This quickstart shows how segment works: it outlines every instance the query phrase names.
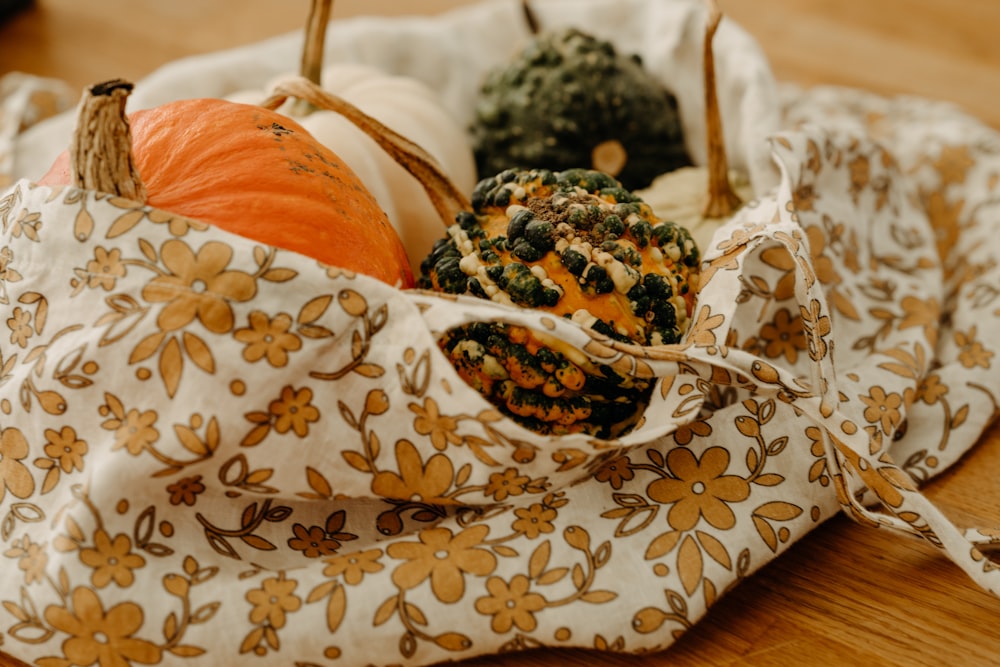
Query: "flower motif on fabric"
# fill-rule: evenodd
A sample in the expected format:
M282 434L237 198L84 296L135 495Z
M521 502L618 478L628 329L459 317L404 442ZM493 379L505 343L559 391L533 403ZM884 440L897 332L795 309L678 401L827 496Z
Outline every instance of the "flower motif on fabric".
M277 433L282 434L292 431L300 438L305 438L309 432L309 424L317 422L320 417L320 412L312 403L313 393L311 389L307 387L296 389L290 386L286 386L281 391L280 397L269 404L269 411L273 418L273 428Z
M751 523L762 541L774 552L792 533L785 527L774 526L801 516L802 507L778 499L749 506L753 487L775 487L786 481L782 475L768 470L770 462L785 450L790 436L766 437L781 404L772 398L764 402L748 399L725 410L738 432L750 441L745 450L736 446L737 439L725 446L710 445L700 450L678 445L664 452L652 447L645 449L645 461L632 454L624 460L635 477L623 481L621 488L611 496L618 506L602 513L601 517L617 521L616 535L624 537L637 534L653 525L661 510L665 510L668 530L655 536L646 544L645 557L661 576L674 569L686 595L690 595L700 588L708 600L718 594L708 566L722 567L725 571L741 571L749 565L745 553L735 554L722 533L733 530L743 521ZM652 632L668 620L684 627L690 620L674 605L682 593L668 590L672 612L649 607L636 614L634 627L641 632ZM740 475L735 468L734 455L744 450L742 458L748 472Z
M594 474L594 478L600 482L606 482L614 489L620 489L623 483L633 479L635 475L630 466L631 460L626 456L620 456L611 459L603 463Z
M287 384L280 391L277 397L269 402L267 410L257 410L246 413L246 419L255 425L241 442L242 446L249 447L258 445L273 431L279 434L293 433L300 438L306 438L310 431L310 425L319 421L322 415L317 407L312 402L314 394L312 389L308 387L296 388Z
M341 577L345 584L354 586L360 584L366 575L381 572L385 567L381 560L383 553L382 549L370 549L364 551L341 555L325 559L326 565L323 571L324 576L332 578Z
M35 334L31 323L32 317L31 312L19 307L14 307L11 317L7 319L6 323L11 332L10 337L10 342L22 348L26 348L29 339Z
M967 332L955 331L954 336L954 342L959 348L958 360L964 367L970 369L978 367L988 369L992 367L992 358L996 355L993 351L986 348L982 342L977 339L979 329L973 325Z
M511 529L529 539L535 539L544 534L552 533L555 529L553 522L558 516L558 510L546 503L533 503L526 507L519 507L514 509L514 514L516 518L511 525Z
M189 506L194 506L198 496L206 490L201 474L196 476L185 477L172 483L165 488L169 494L169 501L171 505L178 505L183 504Z
M481 546L490 529L484 525L478 525L463 530L456 534L447 528L426 528L418 533L418 541L403 541L390 544L387 548L387 554L392 558L405 561L393 569L392 580L401 590L413 589L429 579L434 595L443 602L455 602L465 594L465 574L484 576L489 574L496 568L496 557Z
M214 373L215 362L210 345L186 327L197 320L211 333L220 334L227 333L234 327L234 315L230 302L242 302L253 298L257 291L255 276L242 271L226 269L233 255L232 247L218 242L207 242L196 252L183 241L171 240L163 244L160 257L166 271L151 263L147 266L157 274L142 290L142 298L151 304L163 304L156 321L160 331L148 336L135 347L130 357L130 363L139 363L159 353L158 367L168 395L176 395L183 373L185 355L199 368L208 373Z
M687 448L677 448L669 451L666 458L666 467L670 476L653 481L647 489L648 496L657 503L671 506L666 520L676 530L684 531L692 529L701 518L718 529L729 529L735 525L735 514L728 504L745 500L749 495L749 485L745 479L736 475L725 475L730 463L730 453L722 447L711 447L705 451L700 460Z
M491 473L483 495L491 497L496 502L501 502L511 497L516 497L528 492L532 482L531 478L522 474L515 468L508 468L502 472Z
M115 415L103 423L104 428L115 431L115 439L112 450L125 449L132 455L138 455L154 443L159 440L160 433L154 426L158 418L157 412L150 410L142 412L136 409L131 409L122 416Z
M57 462L63 472L69 473L75 470L82 471L84 467L83 457L88 453L88 447L86 442L78 438L75 429L69 426L65 426L59 432L52 429L45 429L45 436L48 442L44 447L45 454Z
M306 558L316 558L336 553L340 546L340 542L327 535L322 526L311 526L307 527L298 522L291 528L295 536L288 540L288 546L297 551L301 551Z
M414 430L423 435L429 435L435 449L442 451L450 444L458 444L462 442L462 437L456 433L458 422L455 418L441 413L437 403L433 398L426 397L422 406L412 402L408 407L416 416L414 420Z
M767 323L761 328L759 336L763 354L770 358L784 357L789 364L795 364L798 358L799 353L807 349L807 345L802 317L793 316L787 308L781 308L776 312L772 321Z
M293 537L288 540L288 545L291 549L301 552L306 558L314 558L331 556L338 551L344 542L358 539L357 535L343 530L347 517L345 510L338 510L329 515L324 526L315 525L307 526L296 522L293 527Z
M546 608L545 596L530 591L531 580L523 574L517 574L508 582L499 577L490 577L485 584L490 595L478 598L475 603L475 609L482 614L492 616L491 627L495 633L507 633L514 625L521 631L532 632L538 624L534 613Z
M93 546L80 548L79 559L93 570L91 581L96 588L103 588L113 581L120 587L130 587L134 580L133 570L144 567L146 560L132 551L132 541L127 535L119 534L112 538L106 531L100 529L95 532L93 539Z
M286 313L281 313L270 319L264 311L254 310L248 316L248 327L235 330L233 335L236 340L245 344L242 357L252 364L265 358L272 367L282 367L288 364L289 352L299 351L302 347L302 342L299 336L289 332L293 324L292 317Z
M260 588L249 590L244 597L252 606L248 616L250 623L256 626L246 636L240 646L240 653L252 652L258 656L265 656L269 650L278 650L280 646L278 631L286 626L288 615L299 610L303 603L303 599L294 593L299 583L293 579L287 579L282 572L276 577L265 578Z
M196 319L212 333L224 333L233 329L234 317L230 301L242 302L253 298L257 291L254 276L241 271L227 270L233 254L231 246L216 242L207 242L196 252L184 242L177 240L164 242L161 252L161 259L166 270L149 282L141 293L147 302L166 304L157 317L157 325L164 331L174 331L185 327Z
M53 658L43 658L38 664L50 667L61 665L101 665L156 664L162 660L162 649L154 643L134 636L144 624L143 608L132 602L122 602L106 610L101 600L94 591L86 587L74 588L66 606L48 606L45 611L45 620L57 631L70 635L62 644L65 659Z
M18 560L18 569L24 573L24 584L28 586L42 582L45 577L45 573L49 558L45 549L45 545L32 541L28 535L24 535L21 539L12 541L12 546L4 552L4 556Z
M84 471L84 458L90 449L86 442L78 438L76 430L70 426L65 426L58 430L52 429L45 429L44 435L47 441L43 449L47 458L39 457L32 462L38 468L46 470L46 474L42 485L42 492L47 493L58 485L63 474L70 474Z
M391 580L398 590L380 605L373 620L375 626L382 625L396 614L405 629L399 643L400 654L410 659L416 653L418 640L429 641L444 649L454 651L467 650L473 643L465 634L448 631L434 636L420 627L426 625L426 614L417 604L406 600L407 593L429 580L432 594L442 603L456 603L466 594L466 576L485 577L495 570L498 561L486 542L490 528L485 525L475 525L456 532L444 527L425 528L419 532L417 541L399 541L391 543L385 551L389 557L403 562L392 569Z
M419 451L413 444L405 440L400 440L396 445L395 451L398 472L387 470L378 471L374 476L372 482L372 493L378 497L423 503L440 504L450 504L455 502L445 495L452 485L454 468L451 460L443 454L431 455L425 463L421 460Z
M859 399L865 404L864 417L869 423L877 425L885 435L891 435L902 421L903 396L894 392L886 392L884 388L879 386L874 386L869 389L868 395L860 395Z
M155 427L161 417L155 410L142 410L138 408L129 408L116 396L106 393L104 404L99 407L99 414L106 419L100 425L103 429L114 432L114 441L110 451L124 450L137 457L145 453L164 465L164 470L153 475L178 472L189 466L211 458L220 444L221 435L217 419L213 417L206 420L198 413L190 414L190 425L173 424L175 439L170 443L162 442L160 431ZM168 444L180 444L190 457L180 458L166 449ZM200 429L204 431L203 436L196 433Z
M109 292L116 287L117 279L126 276L126 269L122 259L120 248L107 249L98 245L94 252L94 259L90 260L86 267L87 287L92 289L99 288Z
M248 591L246 598L253 606L249 616L250 621L255 624L265 623L278 630L286 625L287 613L297 611L301 606L302 599L293 593L299 584L294 580L287 580L282 576L265 579L259 589Z

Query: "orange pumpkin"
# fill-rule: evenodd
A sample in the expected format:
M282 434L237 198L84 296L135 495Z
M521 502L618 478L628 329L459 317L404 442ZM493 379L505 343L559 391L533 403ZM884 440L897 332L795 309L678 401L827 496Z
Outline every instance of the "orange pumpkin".
M372 276L402 289L414 285L406 250L383 210L351 169L340 158L287 116L251 105L216 99L180 100L129 114L134 164L147 193L145 204L190 217L257 241L307 255L329 265ZM63 153L39 183L52 185L73 183L69 152Z

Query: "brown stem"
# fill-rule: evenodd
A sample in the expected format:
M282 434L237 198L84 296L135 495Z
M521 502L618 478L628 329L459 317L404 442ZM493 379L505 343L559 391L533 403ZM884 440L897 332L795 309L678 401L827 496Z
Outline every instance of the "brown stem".
M712 45L714 36L722 18L722 14L715 0L706 0L708 15L704 45L704 75L706 115L708 175L708 198L703 214L706 218L719 218L727 216L736 210L743 203L734 191L729 180L729 170L716 86L714 55Z
M537 14L531 6L530 0L522 0L521 6L524 18L529 30L532 35L538 35L540 32L540 23Z
M127 99L133 88L132 83L119 79L115 79L90 86L86 89L79 105L77 125L69 150L71 172L74 185L86 189L95 190L128 198L142 202L146 201L146 191L134 163L130 127L125 111Z
M317 84L321 84L322 65L327 27L332 9L332 0L312 0L306 26L305 37L300 69L300 75Z
M318 85L321 83L326 33L332 10L333 0L312 0L305 28L305 33L299 73L304 78ZM304 116L314 111L315 107L305 100L295 100L292 104L291 114L297 116Z
M304 100L316 107L341 114L369 136L385 151L421 183L445 226L449 226L458 212L472 210L469 201L446 175L433 156L421 147L362 111L342 98L325 91L318 85L302 77L289 77L279 81L273 86L271 96L259 106L270 109L277 109L290 97Z

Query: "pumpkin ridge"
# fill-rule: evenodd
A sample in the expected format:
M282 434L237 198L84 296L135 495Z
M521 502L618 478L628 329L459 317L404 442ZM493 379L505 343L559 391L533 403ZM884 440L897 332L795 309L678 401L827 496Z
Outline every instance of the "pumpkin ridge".
M325 263L340 267L348 256L354 270L379 277L386 274L385 267L397 264L400 254L405 255L386 216L372 196L360 184L352 170L331 151L322 146L294 120L256 107L217 100L183 101L185 107L220 109L220 119L235 118L238 124L248 115L252 120L254 132L242 141L230 136L229 122L214 122L197 131L184 131L179 148L169 131L170 121L140 110L131 116L133 132L140 146L136 151L137 168L150 187L149 205L195 218L274 246L317 257ZM218 161L238 161L248 166L247 170L219 172L204 167ZM288 173L287 180L263 179L259 174L273 166ZM308 179L313 187L306 195L294 184L297 178ZM185 162L178 166L176 157L161 164L160 155L168 152L174 156L185 155ZM177 184L173 170L182 169L187 178ZM344 220L365 221L360 225L343 225ZM273 141L279 143L284 150L274 151ZM146 132L162 123L162 131ZM365 254L351 251L365 246Z
M292 119L261 107L218 99L187 99L132 113L120 123L131 138L131 156L146 192L144 201L148 206L198 220L246 238L311 257L324 264L369 275L389 284L409 288L413 283L410 263L401 241L381 208L350 167ZM66 183L66 161L60 156L40 184Z

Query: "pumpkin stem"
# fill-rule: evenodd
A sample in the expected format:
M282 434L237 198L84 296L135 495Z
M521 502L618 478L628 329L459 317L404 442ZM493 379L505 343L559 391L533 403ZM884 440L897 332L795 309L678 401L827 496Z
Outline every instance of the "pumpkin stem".
M321 84L322 65L327 27L332 8L332 0L312 0L306 26L305 38L299 74L316 84Z
M141 202L146 201L146 190L136 168L132 152L132 143L130 127L125 111L127 99L133 88L133 84L120 78L92 85L86 89L79 105L77 124L69 149L71 174L74 186L121 196Z
M527 25L532 35L538 35L541 29L539 20L537 14L531 6L530 0L522 0L521 5L524 18Z
M299 73L304 78L318 85L321 83L326 33L332 10L332 0L312 0L306 24L304 41ZM304 100L294 100L292 103L291 116L304 116L316 110L315 106Z
M471 210L470 202L446 175L433 156L420 146L385 125L342 98L322 89L319 85L302 77L288 77L279 81L273 86L271 96L259 105L268 109L278 109L288 98L298 98L306 101L318 108L333 111L345 117L372 139L422 184L444 225L449 227L458 212Z
M708 15L704 45L704 74L707 140L708 180L708 198L703 214L707 218L721 218L729 215L739 207L742 201L734 191L729 179L729 170L716 85L714 54L712 44L714 36L721 21L722 15L716 0L706 0Z

